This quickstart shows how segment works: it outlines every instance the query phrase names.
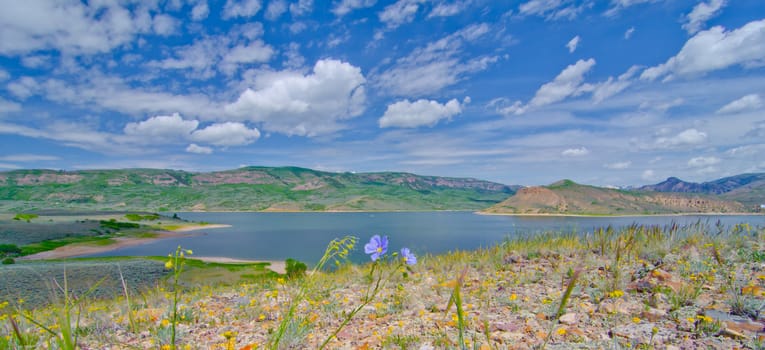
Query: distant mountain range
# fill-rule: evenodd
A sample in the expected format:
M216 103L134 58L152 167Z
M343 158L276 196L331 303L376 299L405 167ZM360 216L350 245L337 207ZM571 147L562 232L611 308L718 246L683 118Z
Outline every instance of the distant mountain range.
M692 213L737 213L748 211L744 205L738 202L716 198L708 195L690 195L683 193L674 193L633 190L631 191L582 185L569 180L563 180L548 186L529 187L518 190L516 194L504 201L484 210L487 213L514 214L561 214L584 215L638 215Z
M128 210L155 211L342 211L480 210L489 213L542 214L590 214L594 215L741 212L758 211L761 204L765 204L765 174L744 174L702 183L686 182L673 177L658 184L623 190L584 185L568 180L560 181L548 186L523 187L467 178L424 176L401 172L337 173L294 167L246 167L241 169L213 172L190 172L174 170L144 169L67 171L41 170L19 170L0 172L0 211L20 211L38 209Z
M113 210L189 211L196 210L219 211L321 211L402 210L478 210L499 202L513 194L520 187L473 179L425 176L396 172L362 173L333 173L295 167L248 167L234 170L200 173L172 170L141 169L66 171L40 170L20 170L0 172L0 210L17 211L29 209L58 208Z

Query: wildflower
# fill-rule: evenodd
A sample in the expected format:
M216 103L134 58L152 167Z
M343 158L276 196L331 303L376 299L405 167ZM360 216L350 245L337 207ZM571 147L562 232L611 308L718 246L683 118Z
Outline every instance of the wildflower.
M408 248L402 248L401 251L401 255L404 262L405 263L409 265L414 265L417 263L417 259L415 255L413 253L412 254Z
M514 301L517 300L517 294L514 293L510 295L509 298L510 301Z
M557 334L561 335L562 336L566 335L567 331L565 328L560 328L557 330Z
M161 322L161 326L164 327L168 327L170 323L170 321L166 319L163 319Z
M172 269L173 265L172 260L168 260L165 264L165 269Z
M641 321L642 320L638 317L633 317L632 319L633 323L639 324Z
M376 261L378 259L387 252L388 244L388 237L383 235L382 239L379 235L374 235L370 240L364 247L366 254L371 254L372 261Z

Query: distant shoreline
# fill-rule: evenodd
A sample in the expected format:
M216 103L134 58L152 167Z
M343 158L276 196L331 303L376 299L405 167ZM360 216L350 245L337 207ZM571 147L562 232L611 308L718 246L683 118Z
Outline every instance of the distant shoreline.
M581 217L604 218L635 217L660 217L683 216L763 216L763 213L753 213L749 212L741 213L684 213L662 214L628 214L624 215L616 214L568 214L546 213L538 213L534 214L522 213L499 213L477 212L473 212L478 215L497 216L512 216L535 217Z

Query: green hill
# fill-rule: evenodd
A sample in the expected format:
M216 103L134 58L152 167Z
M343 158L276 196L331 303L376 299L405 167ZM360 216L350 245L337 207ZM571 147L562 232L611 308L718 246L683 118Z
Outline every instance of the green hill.
M591 186L581 185L569 180L563 180L548 186L538 187L529 187L521 189L508 199L485 210L486 213L529 214L565 214L588 215L632 215L655 214L695 213L722 213L745 212L744 206L737 202L717 199L710 196L673 193L660 193L640 191L629 191Z
M172 170L144 169L68 171L40 170L20 170L0 172L0 211L19 211L32 209L61 208L95 210L206 211L297 211L428 210L474 210L486 208L503 200L513 193L516 188L496 183L467 178L451 178L392 172L368 173L334 173L294 167L248 167L234 170L200 173Z

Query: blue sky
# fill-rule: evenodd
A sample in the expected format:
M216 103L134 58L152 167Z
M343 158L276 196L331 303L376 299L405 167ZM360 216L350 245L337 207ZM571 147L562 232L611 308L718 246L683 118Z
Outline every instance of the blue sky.
M27 0L4 3L0 16L0 171L22 168L79 169L148 167L205 171L229 169L247 165L292 165L331 171L406 171L421 174L480 178L510 184L539 185L565 178L594 185L635 185L656 183L672 175L695 182L748 172L765 172L765 17L763 0L544 0L504 1L482 0L277 0L63 1Z

